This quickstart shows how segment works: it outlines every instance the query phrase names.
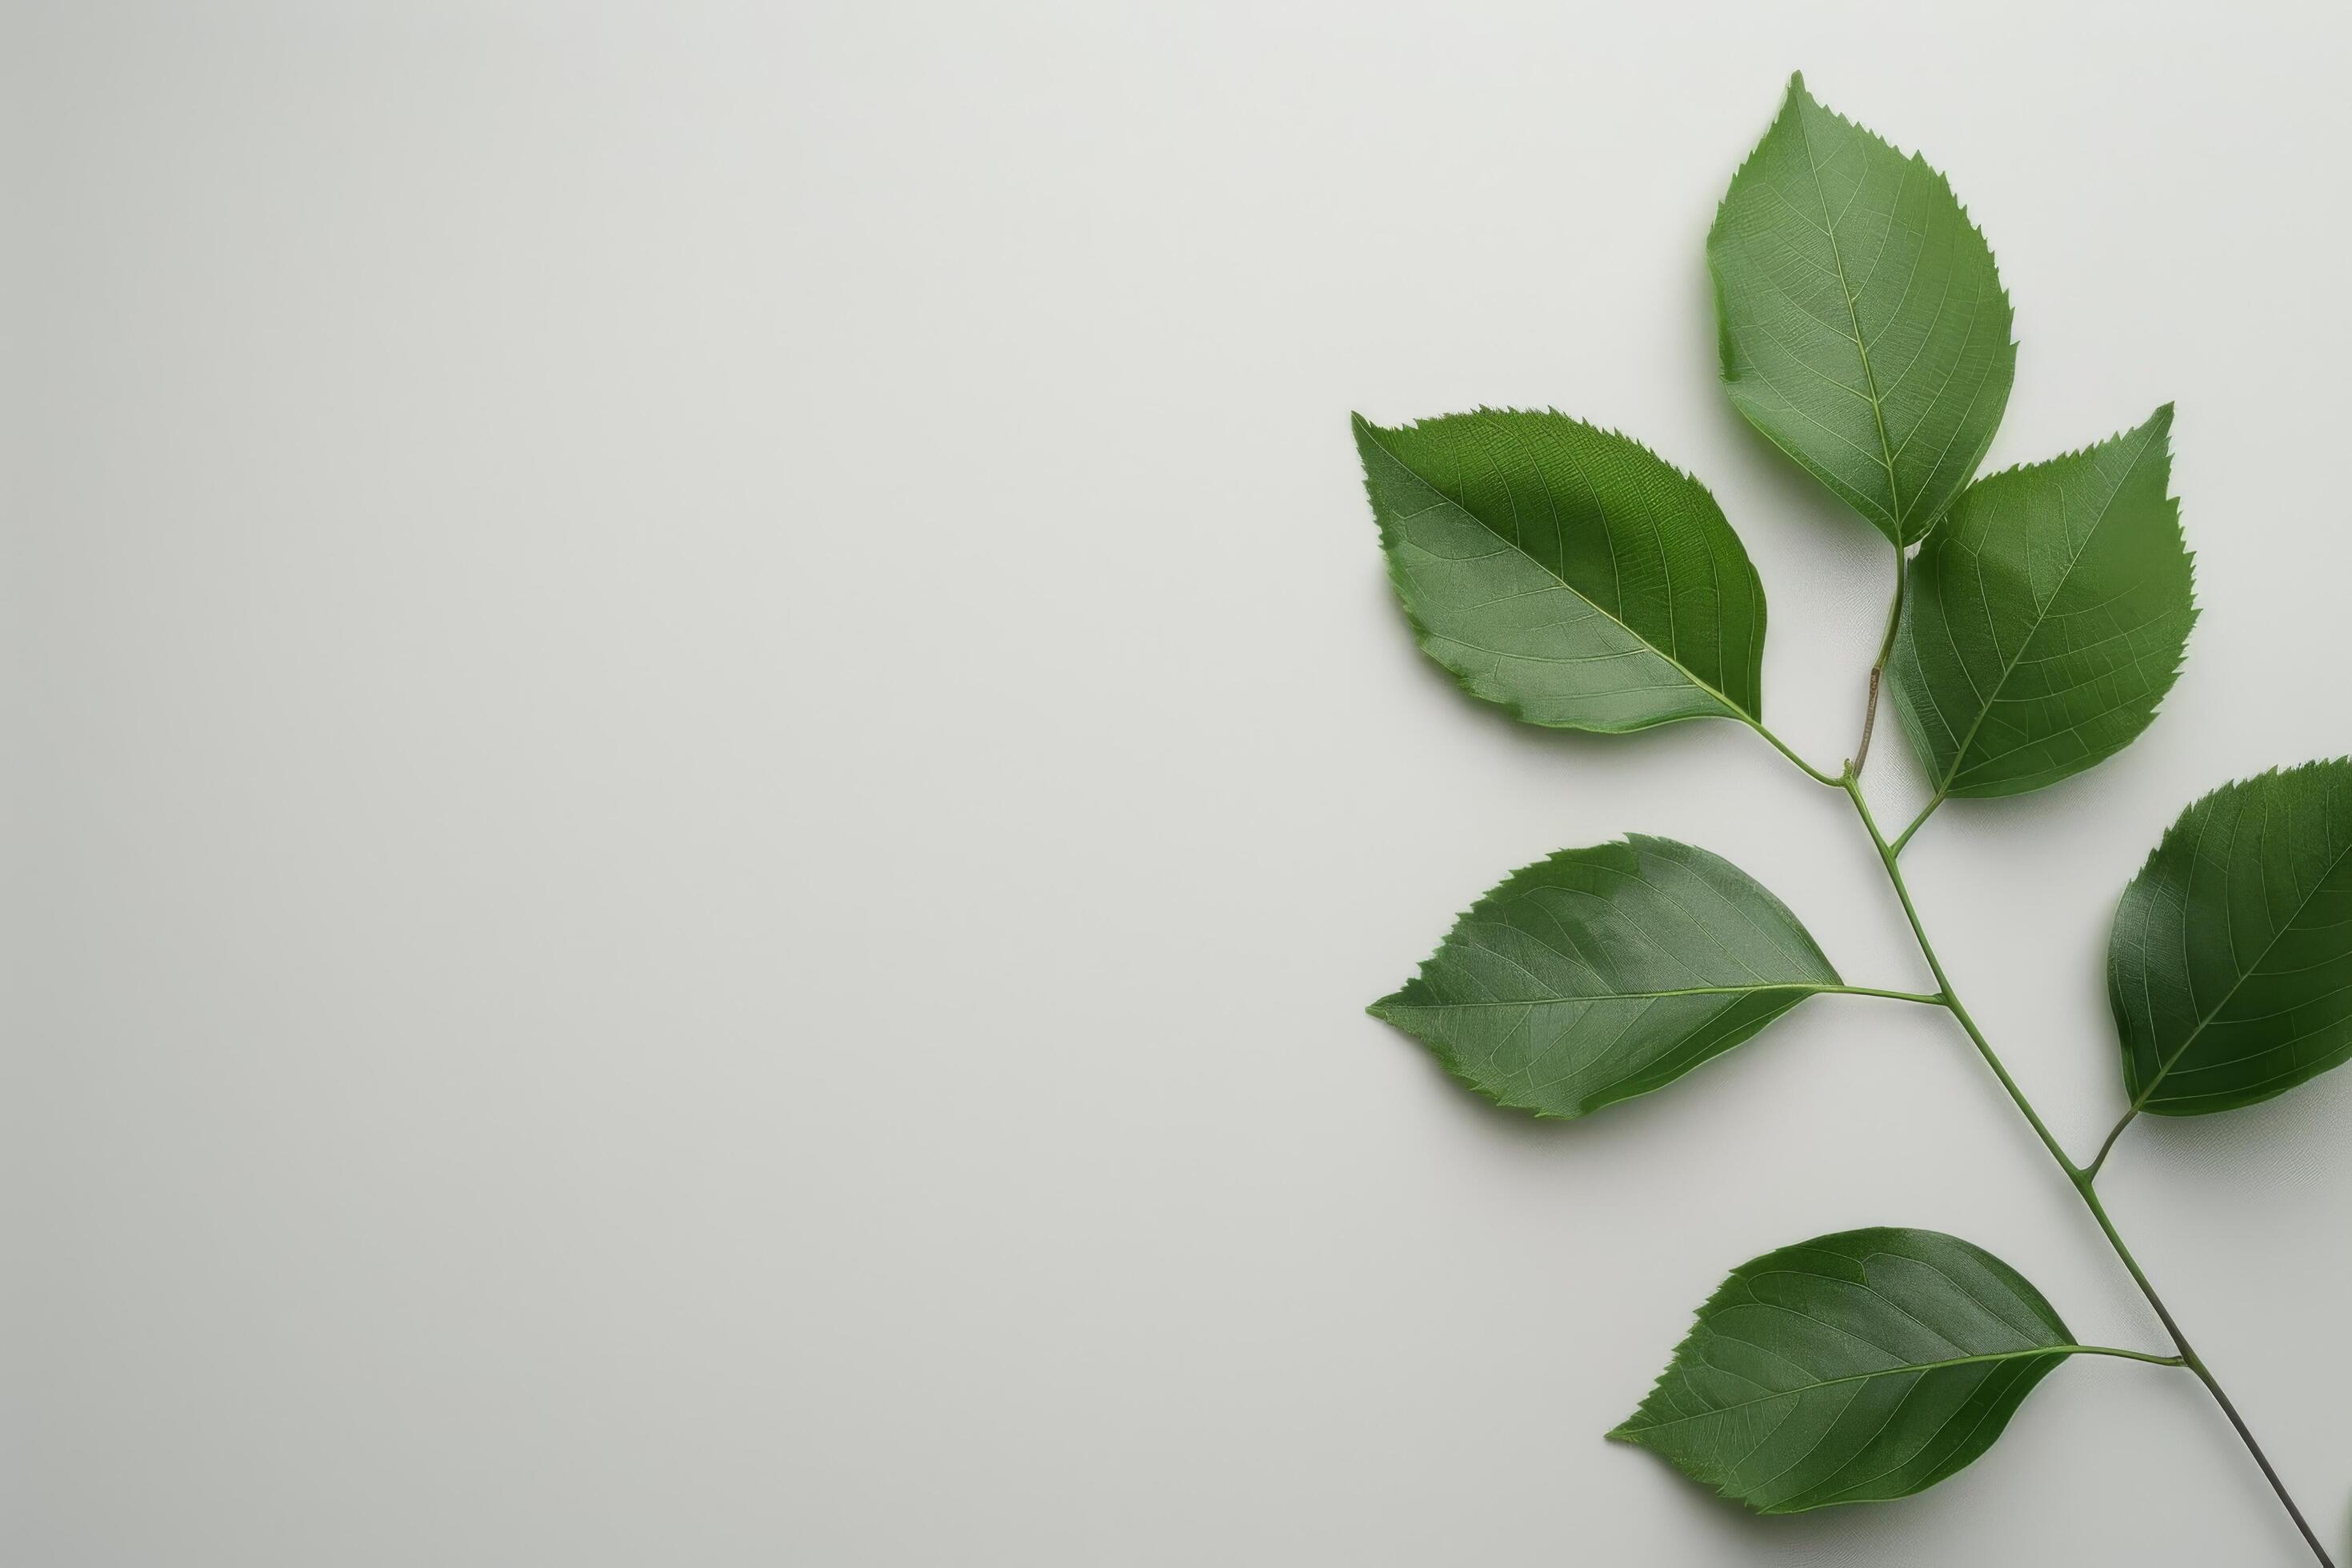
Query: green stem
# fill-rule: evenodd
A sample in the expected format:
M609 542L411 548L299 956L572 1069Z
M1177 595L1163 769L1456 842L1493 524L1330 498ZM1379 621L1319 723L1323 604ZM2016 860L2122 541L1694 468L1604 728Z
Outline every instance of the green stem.
M2173 1341L2181 1361L2200 1380L2222 1410L2323 1568L2334 1568L2333 1562L2221 1384L2189 1344L2178 1323L2118 1233L2092 1184L2098 1161L2087 1169L2074 1163L2009 1073L1953 989L1916 910L1897 864L1895 849L1881 833L1852 768L1841 784L1852 800L1897 895L1920 951L1942 993L1946 1005L2068 1179ZM2107 1141L2110 1149L2128 1118Z
M1951 987L1902 878L1893 847L1881 833L1854 775L1850 772L1843 784L1865 826L1897 895L1917 944L1945 997L1948 1007L2055 1161L2072 1178L2079 1170L2032 1107Z
M2073 1182L2100 1227L2174 1342L2183 1364L2197 1376L2225 1415L2323 1568L2334 1568L2327 1552L2293 1499L2249 1427L2220 1383L2187 1340L2178 1323L2118 1233L2093 1185L2089 1171L2075 1173Z

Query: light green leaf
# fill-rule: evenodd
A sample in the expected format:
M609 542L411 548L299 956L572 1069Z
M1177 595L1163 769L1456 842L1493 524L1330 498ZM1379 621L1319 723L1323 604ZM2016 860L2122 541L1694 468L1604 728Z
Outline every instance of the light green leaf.
M1763 588L1738 539L1705 488L1633 440L1552 412L1481 410L1391 429L1352 421L1392 581L1423 647L1473 693L1538 725L1622 732L1688 718L1721 716L1752 722L1760 712L1760 666L1766 618Z
M1414 979L1369 1009L1429 1046L1454 1076L1499 1103L1569 1119L1659 1088L1747 1038L1810 994L1842 988L1838 974L1790 910L1747 874L1711 853L1669 840L1636 836L1618 843L1562 851L1514 873L1465 912Z
M2199 800L2172 825L2123 896L2109 938L2108 983L2132 1110L2164 1115L2201 1114L2261 1102L2352 1058L2352 762L2338 758L2227 784Z
M1826 1236L1762 1256L1737 1269L1699 1310L1696 1323L1636 1413L1608 1436L1658 1451L1685 1475L1762 1512L1779 1513L1912 1495L1951 1475L1988 1449L2032 1386L2077 1348L2055 1310L2032 1285L2000 1260L1966 1241L1933 1231L1878 1227Z
M2146 729L2174 680L2193 620L2192 562L2181 538L2177 502L2168 497L2170 405L2137 428L2077 453L1990 477L1968 488L1911 565L1908 595L1890 676L1901 718L1937 790L1952 795L2000 795L2037 789L2085 769L2118 751Z
M1980 463L2004 410L2015 365L2011 310L1988 247L1937 172L1818 103L1793 76L1783 110L1730 185L1706 243L1717 291L1723 376L1733 403L1759 430L1901 547L1925 536Z

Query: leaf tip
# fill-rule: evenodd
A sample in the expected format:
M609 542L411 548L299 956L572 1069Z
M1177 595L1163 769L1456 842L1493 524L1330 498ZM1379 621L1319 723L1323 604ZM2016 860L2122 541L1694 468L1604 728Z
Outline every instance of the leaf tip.
M1654 1422L1644 1418L1651 1415L1650 1401L1656 1396L1657 1390L1664 1384L1673 1369L1671 1363L1653 1380L1651 1394L1629 1414L1603 1435L1604 1440L1635 1447L1647 1447L1651 1446Z
M1357 412L1351 411L1349 416L1351 437L1360 459L1363 465L1368 490L1374 485L1375 454L1392 461L1396 459L1385 438L1391 433ZM1390 524L1376 498L1373 509L1380 524L1384 543L1390 538Z

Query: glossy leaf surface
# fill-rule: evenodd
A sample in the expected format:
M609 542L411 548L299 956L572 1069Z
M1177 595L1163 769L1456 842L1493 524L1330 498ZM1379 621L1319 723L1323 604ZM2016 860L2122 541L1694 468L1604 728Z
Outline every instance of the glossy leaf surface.
M1369 1009L1428 1045L1454 1075L1498 1102L1554 1117L1575 1117L1660 1087L1747 1038L1810 994L1840 985L1837 973L1788 908L1742 871L1715 855L1675 841L1636 836L1617 843L1562 851L1513 874L1465 912L1414 979Z
M2352 763L2338 758L2228 784L2199 800L2169 828L2122 898L2110 935L2108 990L2121 1041L2125 1080L2134 1110L2166 1115L2191 1115L2232 1109L2270 1098L2352 1058Z
M1989 477L1968 488L1911 564L1908 596L1889 678L1904 725L1937 790L1954 795L2006 795L2049 785L2112 755L2146 730L2176 676L2194 618L2191 558L2181 539L2178 503L2169 497L2168 405L2141 426L2074 454Z
M1975 472L2002 416L2014 370L2011 310L1989 248L1939 173L1821 105L1794 77L1782 110L1732 182L1706 242L1716 285L1723 377L1733 402L1750 423L1899 546L1924 537Z
M1752 719L1759 714L1765 609L1762 585L1743 547L1706 488L1634 441L1555 413L1485 410L1388 429L1354 418L1355 434L1393 584L1423 648L1472 692L1539 725L1622 732L1699 716Z
M1919 1229L1873 1228L1826 1236L1762 1256L1737 1269L1698 1311L1697 1321L1638 1411L1609 1436L1655 1450L1693 1479L1762 1512L1778 1513L1911 1495L1951 1475L1987 1450L2031 1389L2074 1349L2065 1325L2038 1290L1999 1258L1959 1238Z

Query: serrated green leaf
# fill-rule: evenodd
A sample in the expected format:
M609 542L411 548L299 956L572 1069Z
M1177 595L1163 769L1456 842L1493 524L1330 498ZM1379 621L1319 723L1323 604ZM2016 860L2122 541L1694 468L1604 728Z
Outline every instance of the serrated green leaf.
M1936 788L1949 795L1981 796L2017 794L2053 784L2113 755L2146 729L2175 679L2195 615L2192 560L2182 541L2177 502L2168 496L2170 405L2139 427L2069 456L1986 478L1966 489L1911 565L1908 595L1890 675L1898 711Z
M1939 173L1821 105L1794 76L1780 115L1732 182L1706 242L1717 292L1723 377L1734 404L1757 428L1901 547L1925 536L1980 463L2004 410L2015 365L2011 309L1989 248Z
M2200 799L2171 826L2122 897L2110 935L2108 972L2110 999L2121 1042L2124 1075L2133 1110L2179 1116L2222 1110L2270 1099L2352 1058L2352 761L2336 759L2230 784Z
M1920 1229L1873 1228L1826 1236L1762 1256L1737 1269L1698 1311L1697 1321L1638 1411L1608 1436L1658 1451L1685 1475L1764 1513L1780 1513L1911 1495L1949 1477L1988 1449L2032 1386L2077 1348L2057 1313L2035 1288L1999 1258L1957 1237Z
M1452 1073L1496 1102L1569 1119L1659 1088L1747 1038L1809 995L1842 985L1837 973L1789 909L1745 873L1715 855L1675 841L1633 835L1624 841L1559 852L1514 873L1465 912L1414 979L1369 1010L1429 1046Z
M1389 429L1352 420L1393 584L1423 647L1471 692L1538 725L1620 732L1711 715L1751 721L1759 715L1765 608L1762 585L1743 547L1706 488L1633 440L1552 412L1482 410Z

